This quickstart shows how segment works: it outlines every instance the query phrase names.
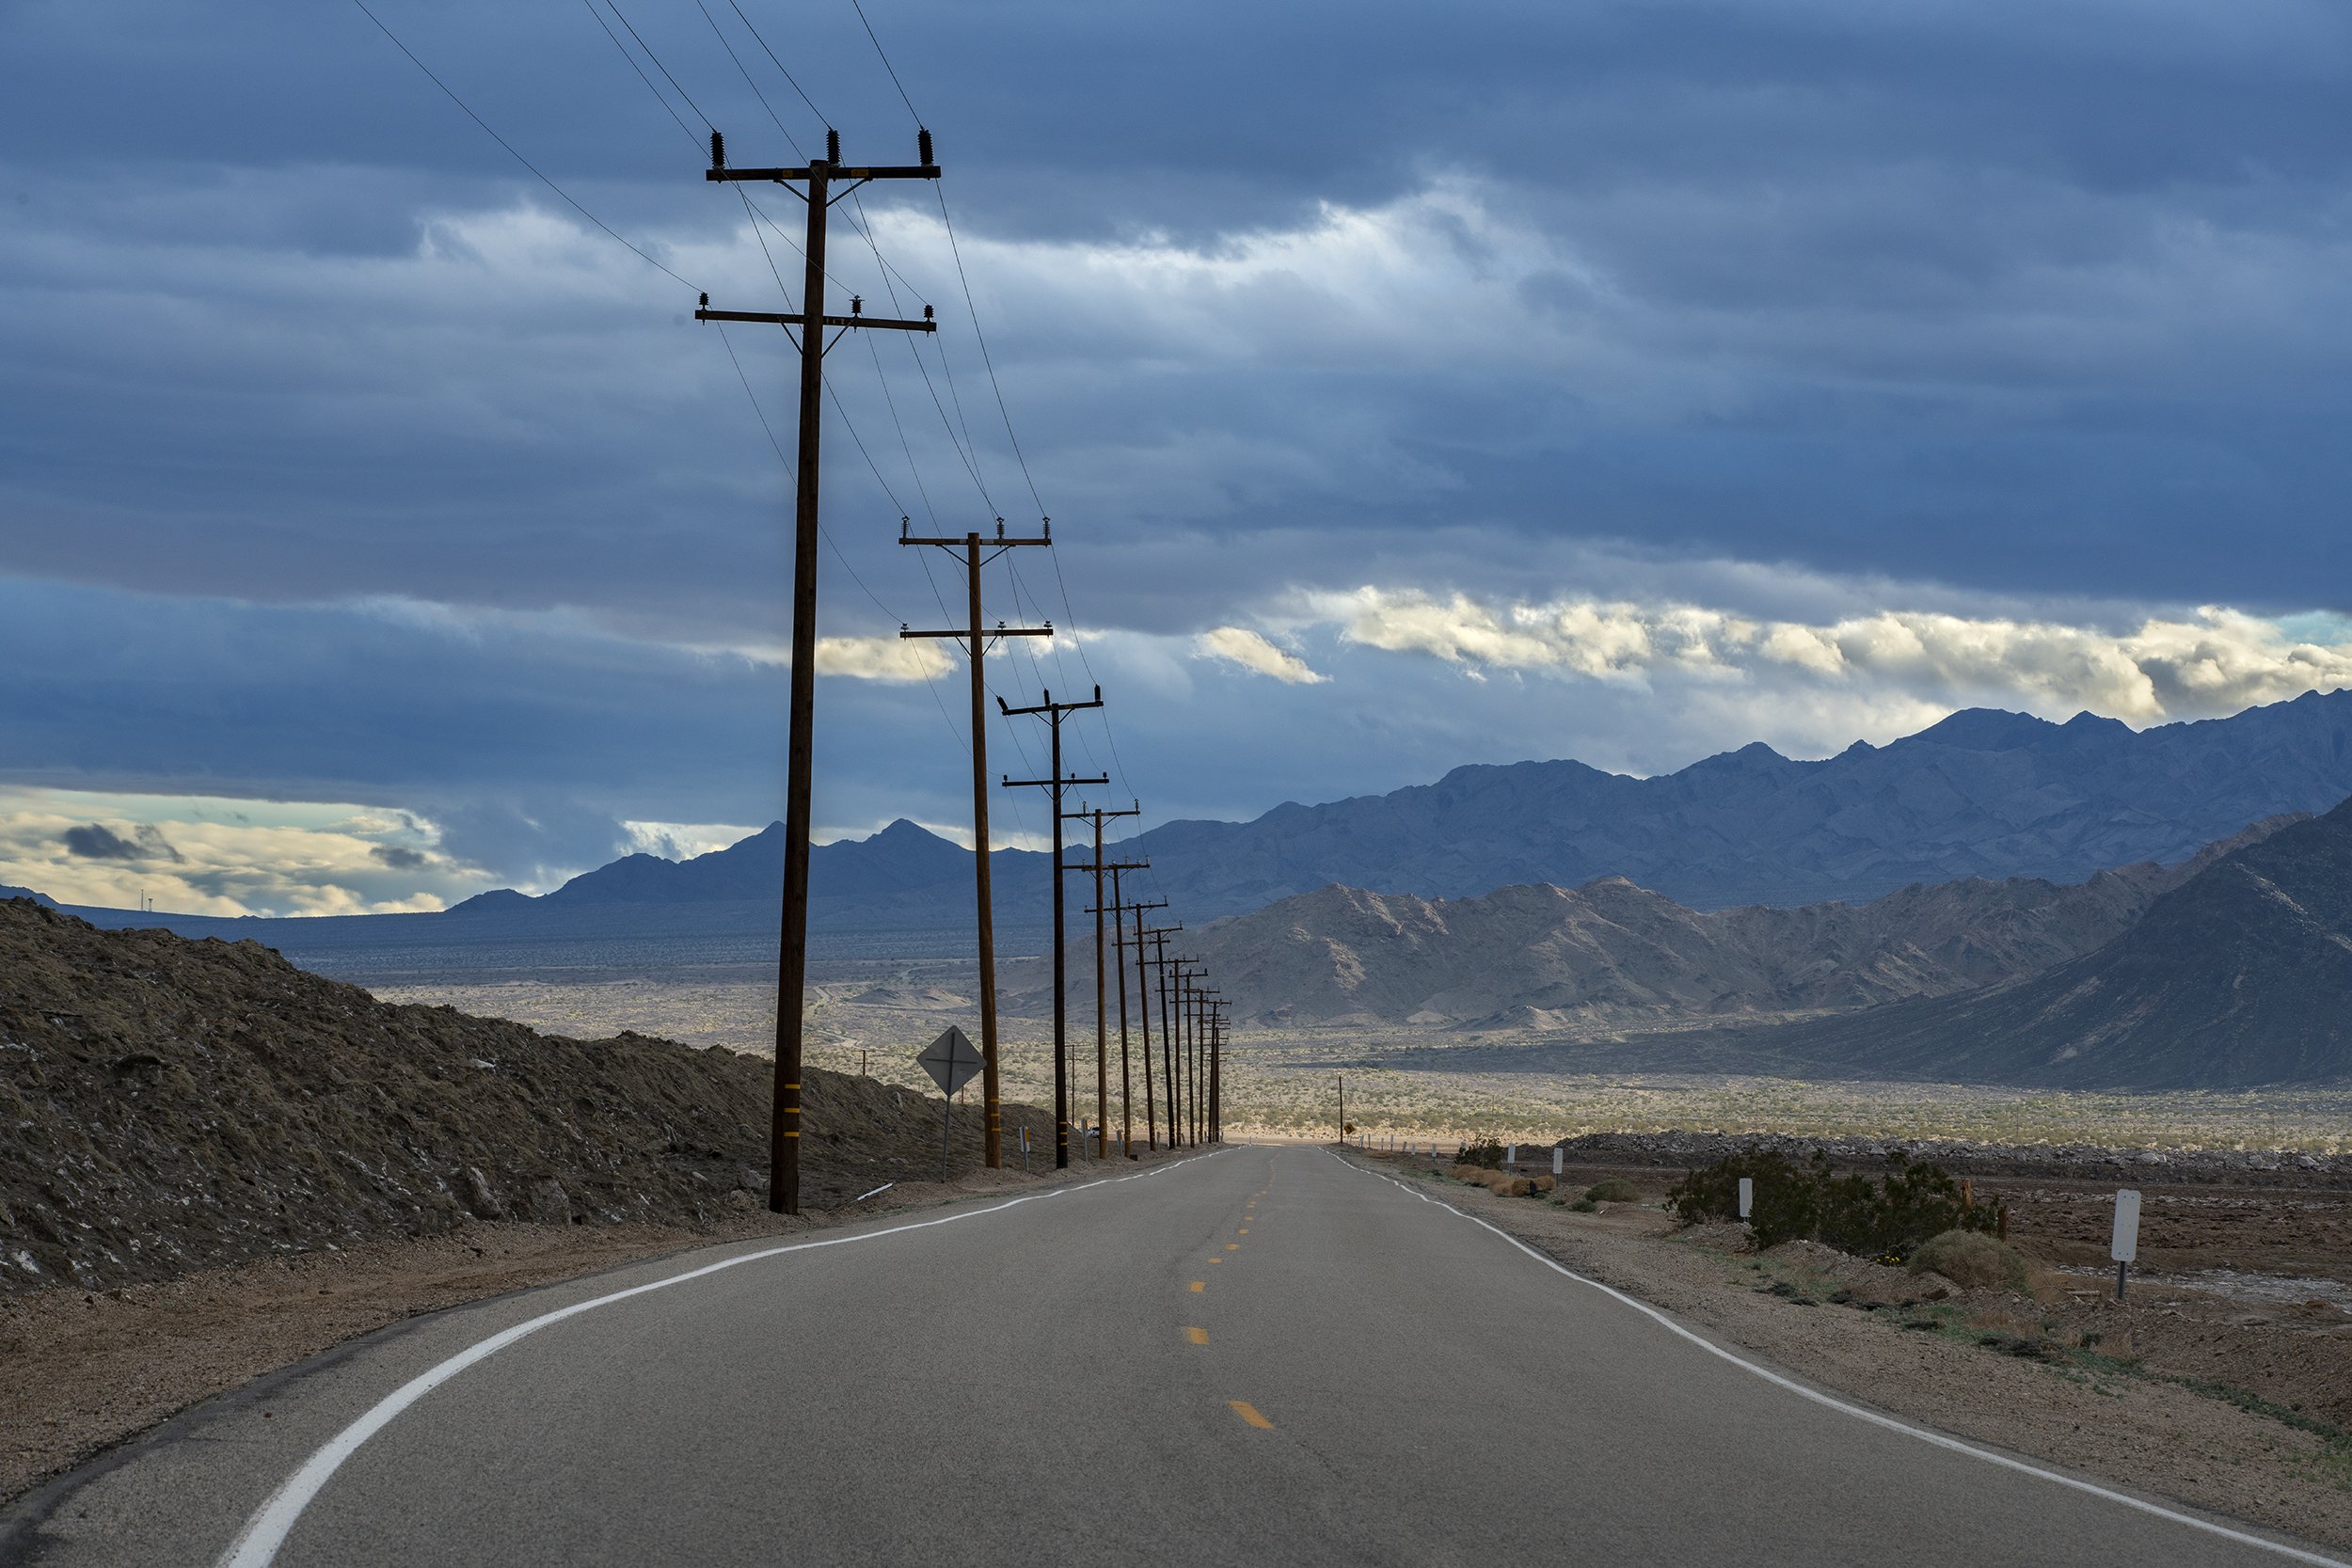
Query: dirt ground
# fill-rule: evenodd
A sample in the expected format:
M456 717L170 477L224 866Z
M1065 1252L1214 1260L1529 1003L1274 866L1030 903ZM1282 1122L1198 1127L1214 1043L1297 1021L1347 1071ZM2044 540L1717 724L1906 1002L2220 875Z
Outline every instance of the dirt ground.
M2045 1181L1999 1193L2016 1207L2010 1237L2037 1266L2029 1292L1963 1289L1801 1242L1756 1254L1737 1224L1677 1229L1660 1203L1676 1172L1572 1166L1562 1185L1569 1194L1609 1176L1633 1180L1645 1201L1581 1214L1541 1199L1507 1198L1429 1173L1430 1164L1353 1152L1370 1167L1433 1185L1454 1206L1489 1220L1580 1273L1659 1306L1813 1383L1947 1432L2153 1496L2341 1548L2352 1544L2352 1310L2312 1295L2265 1305L2177 1283L2176 1275L2136 1281L2124 1305L2113 1301L2112 1277L2066 1272L2089 1249L2104 1263L2111 1213L2095 1192ZM2141 1255L2202 1278L2207 1268L2280 1279L2296 1262L2327 1263L2340 1276L2345 1254L2324 1249L2352 1225L2352 1194L2147 1189Z
M701 1228L633 1223L600 1226L474 1221L442 1234L262 1259L97 1292L61 1286L0 1297L0 1505L199 1402L406 1318L699 1245L819 1229L956 1197L1037 1190L1057 1180L1047 1151L1036 1175L979 1170L947 1182L905 1180L869 1202L788 1219L751 1206ZM1064 1180L1081 1180L1136 1168L1117 1160L1075 1162Z

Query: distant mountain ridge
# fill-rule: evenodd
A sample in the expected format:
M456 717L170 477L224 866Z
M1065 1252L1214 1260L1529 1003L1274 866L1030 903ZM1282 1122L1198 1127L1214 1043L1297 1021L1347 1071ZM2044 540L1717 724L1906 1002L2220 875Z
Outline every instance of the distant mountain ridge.
M1333 882L1425 897L1465 897L1524 882L1574 887L1615 874L1697 910L1876 898L1910 884L2021 877L2076 883L2101 868L2179 861L2249 822L2288 812L2325 812L2352 792L2352 692L2316 693L2223 719L2136 731L2086 714L2061 724L1994 710L1967 710L1881 749L1859 743L1822 762L1793 762L1759 744L1706 759L1669 776L1634 780L1565 761L1458 768L1435 784L1312 807L1285 805L1248 824L1173 822L1141 836L1172 899L1187 915L1236 912Z
M1819 1013L1843 1013L2018 980L2095 950L2127 930L2159 897L2233 852L2307 817L2282 816L2254 825L2172 868L2145 862L2067 886L2031 878L1915 885L1868 903L1695 911L1621 878L1602 878L1577 889L1522 885L1463 900L1433 900L1332 886L1214 923L1185 937L1242 1023L1275 1026L1389 1024L1585 1032L1651 1028L1694 1022L1742 1023ZM1041 959L1006 972L1015 1006L1038 1011L1051 997ZM1091 965L1080 963L1073 993L1090 1004Z
M1613 1065L1708 1066L1737 1056L1747 1070L2130 1090L2232 1089L2255 1085L2337 1083L2352 1078L2352 799L2333 810L2233 851L2155 899L2140 920L2093 952L2013 983L1842 1017L1722 1033L1706 1039L1651 1037L1629 1042Z
M1249 822L1172 821L1120 845L1152 859L1154 889L1187 921L1238 913L1332 884L1430 899L1472 897L1515 885L1579 886L1617 875L1696 911L1872 900L1907 886L1978 878L2079 883L2103 868L2179 862L2249 823L2282 814L2325 812L2352 793L2352 691L2337 691L2142 732L2085 713L2062 724L2000 710L1968 709L1883 748L1859 742L1827 760L1792 762L1758 742L1647 780L1606 773L1571 760L1460 767L1434 784L1317 805L1284 804ZM974 917L970 853L902 819L871 838L817 847L812 857L812 924L821 929L952 927ZM620 901L776 900L783 833L774 826L733 847L682 863L632 855L532 902L554 909ZM997 915L1035 918L1051 892L1048 855L1002 849L993 859Z

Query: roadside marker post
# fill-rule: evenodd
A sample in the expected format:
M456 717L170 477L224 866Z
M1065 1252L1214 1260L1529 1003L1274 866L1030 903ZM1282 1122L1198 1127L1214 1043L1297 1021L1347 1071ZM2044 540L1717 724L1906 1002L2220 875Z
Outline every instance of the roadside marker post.
M1556 1181L1564 1174L1565 1151L1556 1146L1552 1151L1552 1173Z
M951 1025L916 1057L916 1061L942 1089L945 1107L943 1129L941 1180L947 1180L954 1097L982 1067L984 1058L959 1027Z
M2137 1233L2142 1195L2137 1190L2122 1189L2116 1196L2110 1256L2117 1265L2116 1298L2120 1304L2125 1300L2128 1271L2136 1257Z
M1754 1182L1752 1178L1742 1177L1738 1179L1738 1201L1739 1218L1746 1220L1752 1216L1754 1196Z

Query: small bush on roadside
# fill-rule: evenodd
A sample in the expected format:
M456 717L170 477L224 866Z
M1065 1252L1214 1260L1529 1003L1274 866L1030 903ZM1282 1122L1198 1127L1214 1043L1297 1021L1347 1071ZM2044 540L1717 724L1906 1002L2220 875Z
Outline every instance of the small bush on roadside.
M1882 1181L1858 1173L1836 1173L1821 1150L1801 1164L1775 1151L1750 1148L1690 1174L1668 1192L1667 1206L1683 1225L1738 1218L1738 1182L1744 1176L1755 1183L1749 1227L1759 1249L1800 1239L1816 1240L1849 1254L1903 1262L1930 1238L1952 1230L1989 1231L1997 1227L1999 1206L1963 1207L1958 1182L1939 1166L1913 1164L1899 1151L1890 1156L1890 1170Z
M1573 1212L1596 1212L1600 1205L1589 1196L1577 1199L1566 1206Z
M2028 1277L2026 1260L2014 1249L1981 1230L1950 1229L1930 1238L1912 1254L1906 1267L1915 1274L1931 1271L1967 1288L2025 1290Z
M1454 1159L1455 1165L1470 1165L1494 1169L1502 1166L1504 1156L1504 1147L1498 1139L1488 1138L1480 1143L1464 1142L1457 1149Z
M1598 1202L1639 1202L1640 1192L1631 1181L1622 1179L1607 1179L1589 1187L1583 1196L1587 1198Z

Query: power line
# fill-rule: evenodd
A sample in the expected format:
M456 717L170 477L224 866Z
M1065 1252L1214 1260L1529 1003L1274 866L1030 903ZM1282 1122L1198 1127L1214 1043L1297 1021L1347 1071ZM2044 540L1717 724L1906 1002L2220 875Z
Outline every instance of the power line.
M736 0L729 0L730 6L787 83L821 122L830 125L832 121L813 102L769 45Z
M853 8L903 102L918 124L922 123L921 117L914 107L863 9L859 0L851 0Z
M1041 517L1046 510L1020 446L979 322L976 304L971 292L968 274L961 261L960 245L944 196L944 182L933 187L939 204L944 230L947 236L971 323L1017 465ZM861 0L851 0L852 7L907 109L920 126L921 118L862 6ZM1073 648L1090 682L1099 685L1082 641L1075 633L1077 619L1057 557L1053 561L1058 594L1063 603ZM1117 770L1132 796L1138 794L1118 751L1115 730L1106 712L1100 716ZM977 460L977 444L972 444L967 422L963 426L964 443L958 446L960 456L970 444L972 453L965 459L977 485L993 512L994 505L979 474ZM960 396L956 393L951 369L946 358L944 335L938 345L944 372L948 379L951 399L955 401L959 421L962 417ZM917 365L922 366L916 345L909 344L911 351L916 351ZM1158 885L1155 872L1152 876L1155 891ZM933 402L937 403L936 388L932 389ZM878 263L882 260L877 246L876 253ZM940 409L942 419L946 419L945 408ZM1059 649L1054 651L1059 663ZM1084 744L1085 731L1079 732ZM951 428L951 442L956 432Z
M583 6L648 89L691 142L699 144L700 139L645 74L636 59L621 42L592 0L582 0Z
M616 0L603 0L605 4L669 82L698 118L702 119L707 130L716 128L694 102L618 8Z
M596 227L646 262L690 290L696 287L607 225L512 146L421 60L360 0L352 3L438 88L518 163Z

